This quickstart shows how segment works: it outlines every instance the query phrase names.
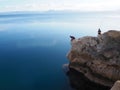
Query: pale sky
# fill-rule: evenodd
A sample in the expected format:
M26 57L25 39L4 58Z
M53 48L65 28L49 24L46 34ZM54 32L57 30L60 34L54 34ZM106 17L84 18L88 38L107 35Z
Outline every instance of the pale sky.
M120 10L120 0L0 0L0 12L15 11L40 11L55 10L71 10L75 11L73 10L82 11L113 11Z

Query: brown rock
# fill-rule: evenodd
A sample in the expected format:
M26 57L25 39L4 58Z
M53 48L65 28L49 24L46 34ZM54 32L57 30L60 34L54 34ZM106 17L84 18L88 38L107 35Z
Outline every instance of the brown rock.
M77 39L72 40L71 42L71 46L72 46L70 51L67 56L70 61L69 67L74 69L78 71L83 73L88 79L94 82L98 83L102 85L109 86L111 87L114 83L116 81L120 79L120 47L119 49L120 43L120 31L111 30L102 34L97 37L93 37L89 36Z

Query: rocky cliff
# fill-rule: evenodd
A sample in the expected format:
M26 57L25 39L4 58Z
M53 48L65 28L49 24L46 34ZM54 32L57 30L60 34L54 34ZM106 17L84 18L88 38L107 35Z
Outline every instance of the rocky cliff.
M120 80L120 31L110 30L109 31L102 34L100 34L96 37L94 37L88 36L77 39L75 39L71 40L71 46L72 46L70 51L67 56L70 62L68 67L78 71L82 73L90 80L96 83L98 83L105 86L113 86L114 82L118 80Z

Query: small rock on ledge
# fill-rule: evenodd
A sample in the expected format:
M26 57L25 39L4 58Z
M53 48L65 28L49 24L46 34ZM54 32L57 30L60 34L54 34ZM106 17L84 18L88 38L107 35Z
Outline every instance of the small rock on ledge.
M112 90L120 90L120 81L119 80L117 81L116 82L111 89Z

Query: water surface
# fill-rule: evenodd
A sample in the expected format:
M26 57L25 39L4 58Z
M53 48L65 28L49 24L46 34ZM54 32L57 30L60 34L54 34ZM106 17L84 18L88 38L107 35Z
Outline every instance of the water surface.
M91 35L96 36L97 34L97 29L99 25L96 25L101 21L95 16L90 16L90 18L88 14L77 14L77 16L65 14L65 15L59 13L55 14L45 14L37 13L39 14L23 13L1 13L0 16L0 90L71 90L74 88L71 88L70 84L69 79L66 75L63 70L62 65L69 62L66 57L66 55L70 49L70 40L69 35L73 35L78 38L87 35ZM83 90L85 89L80 88Z

